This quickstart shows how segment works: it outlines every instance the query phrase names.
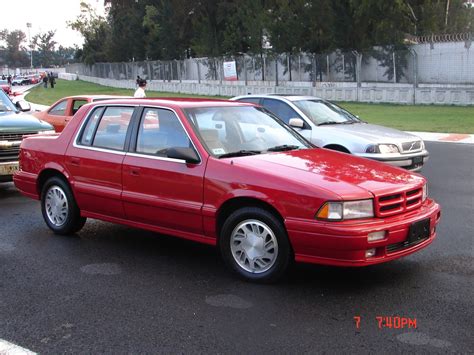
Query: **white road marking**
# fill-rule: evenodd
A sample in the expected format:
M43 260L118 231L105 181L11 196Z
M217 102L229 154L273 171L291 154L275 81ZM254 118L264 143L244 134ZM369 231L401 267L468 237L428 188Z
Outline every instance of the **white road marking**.
M35 355L36 353L9 342L2 339L0 339L0 355Z

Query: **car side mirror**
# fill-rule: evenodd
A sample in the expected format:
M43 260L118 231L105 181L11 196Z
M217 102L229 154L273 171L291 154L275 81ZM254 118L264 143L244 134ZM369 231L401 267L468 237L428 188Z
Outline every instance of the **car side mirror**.
M21 101L17 101L16 104L15 104L18 109L23 112L26 112L31 110L31 105L27 102L23 100L19 100Z
M302 119L298 118L291 118L289 121L289 125L294 128L303 128L304 126L304 121Z
M200 162L199 156L197 154L195 150L191 148L179 147L172 147L167 150L167 157L169 158L182 160L186 161L186 163L196 164Z

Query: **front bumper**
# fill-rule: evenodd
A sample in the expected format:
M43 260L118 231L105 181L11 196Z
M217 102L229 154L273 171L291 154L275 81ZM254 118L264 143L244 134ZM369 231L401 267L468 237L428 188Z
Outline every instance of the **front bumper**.
M367 220L335 222L315 221L291 219L285 221L290 241L293 247L296 261L339 266L364 266L386 262L411 254L429 245L436 238L436 227L440 219L440 206L432 200L427 199L419 209L399 215L386 218L376 218ZM409 229L412 223L430 218L430 228L429 237L414 244L407 243ZM386 230L386 239L374 242L368 242L368 233ZM377 249L374 257L365 257L368 249Z
M371 159L386 163L395 166L407 169L413 171L417 171L421 170L422 166L429 160L429 153L426 149L418 152L409 154L368 154L370 153L354 154L358 156Z

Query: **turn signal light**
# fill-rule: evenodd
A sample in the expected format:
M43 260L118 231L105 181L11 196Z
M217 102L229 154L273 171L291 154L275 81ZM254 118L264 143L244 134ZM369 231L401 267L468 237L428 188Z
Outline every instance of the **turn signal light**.
M373 242L385 239L386 235L386 232L384 231L379 231L377 232L373 232L368 234L368 242Z

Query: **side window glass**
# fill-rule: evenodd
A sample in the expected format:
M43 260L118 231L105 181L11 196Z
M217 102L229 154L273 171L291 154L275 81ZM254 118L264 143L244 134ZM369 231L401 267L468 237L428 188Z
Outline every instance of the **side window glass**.
M240 102L244 102L249 103L256 104L258 105L260 101L260 98L244 98L237 100Z
M301 118L299 114L287 104L281 101L276 100L272 99L264 99L263 106L266 108L287 124L289 124L289 120L292 118Z
M72 112L73 116L79 109L81 107L85 104L87 104L87 101L85 100L74 100L73 103L73 107Z
M107 107L101 119L96 131L93 141L92 146L102 148L116 150L123 150L128 129L134 109L133 107Z
M140 124L137 140L136 152L141 153L162 156L166 156L167 150L172 147L182 147L187 148L191 146L191 143L186 133L177 116L171 111L163 109L148 108L144 110Z
M50 115L53 115L64 116L66 111L67 105L67 100L64 100L59 103L52 108L51 109L49 112Z
M85 126L80 140L80 144L90 146L92 142L92 139L98 123L100 117L104 109L103 107L94 110L94 111L89 118L88 121Z

